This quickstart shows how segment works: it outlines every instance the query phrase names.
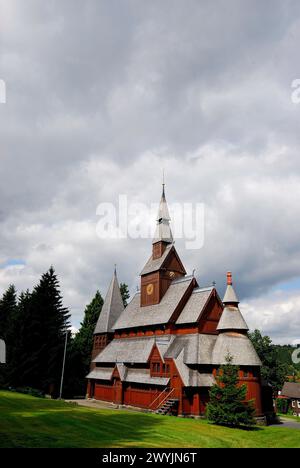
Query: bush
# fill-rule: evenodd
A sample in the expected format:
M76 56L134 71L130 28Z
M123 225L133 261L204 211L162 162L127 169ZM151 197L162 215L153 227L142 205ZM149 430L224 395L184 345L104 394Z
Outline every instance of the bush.
M287 414L289 409L289 400L284 398L280 398L276 400L276 405L278 412L279 412L283 414Z
M45 396L41 391L30 387L22 387L18 388L10 388L11 391L14 391L18 393L25 394L35 397L40 398L44 398Z

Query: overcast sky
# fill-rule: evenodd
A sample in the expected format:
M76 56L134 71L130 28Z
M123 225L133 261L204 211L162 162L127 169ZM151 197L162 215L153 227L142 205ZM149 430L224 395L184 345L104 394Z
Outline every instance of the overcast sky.
M156 203L160 200L162 167L166 173L166 192L169 203L203 203L205 208L205 243L201 249L187 250L184 238L177 240L176 246L189 274L195 267L200 286L216 281L221 296L224 291L226 270L232 270L236 289L241 299L241 308L250 327L260 328L276 342L300 341L300 105L292 102L292 81L299 78L300 0L163 0L25 0L0 0L0 77L7 86L7 103L0 106L0 294L13 282L20 291L37 283L41 274L53 263L61 282L65 305L71 309L73 325L78 326L85 306L99 289L104 295L117 262L119 280L128 283L133 293L139 282L138 276L151 251L151 239L100 239L96 234L98 204L105 202L117 203L119 194L126 194L130 202Z

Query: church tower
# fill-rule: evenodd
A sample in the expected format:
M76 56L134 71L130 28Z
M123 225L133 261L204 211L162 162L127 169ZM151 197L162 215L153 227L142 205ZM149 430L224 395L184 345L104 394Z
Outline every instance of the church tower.
M221 333L233 333L242 335L246 335L248 330L248 326L245 321L239 309L239 301L232 284L232 273L228 271L227 276L227 286L223 301L224 309L220 320L217 329Z
M174 246L174 242L170 224L170 217L167 203L165 195L165 185L164 183L158 212L156 229L152 245L152 254L141 273L141 307L157 304L159 303L169 287L172 281L177 278L187 274Z
M124 307L119 285L117 277L116 268L115 268L111 282L107 293L105 298L104 303L97 322L94 333L94 341L93 346L92 359L95 357L112 341L114 333L112 327L117 320L120 316L124 309Z

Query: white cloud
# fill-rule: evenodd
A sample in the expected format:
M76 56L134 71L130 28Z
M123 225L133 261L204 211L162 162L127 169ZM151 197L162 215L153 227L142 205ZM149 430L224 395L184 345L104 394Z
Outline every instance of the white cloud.
M264 333L272 337L273 341L280 344L293 343L300 343L300 290L294 291L275 290L274 292L269 293L258 299L252 299L241 305L241 310L246 320L248 325L252 330L256 328L263 330Z
M283 281L287 282L299 275L300 260L299 237L299 153L300 149L299 126L300 107L291 103L291 81L300 75L296 61L300 16L300 2L244 2L219 0L214 6L210 1L121 2L81 2L64 0L48 2L0 1L2 19L0 77L7 82L7 104L0 107L1 170L0 175L0 259L2 264L15 257L24 260L25 266L0 269L0 293L13 281L19 289L31 288L51 263L55 266L61 280L66 305L71 308L74 324L79 325L85 305L99 287L104 294L115 262L120 276L135 291L140 269L150 253L150 241L100 241L96 235L96 206L103 201L117 201L119 194L127 194L132 202L157 203L159 198L162 167L166 169L168 202L204 202L206 207L205 242L203 249L197 252L185 251L183 242L177 241L178 250L190 272L194 267L202 285L216 280L221 295L224 289L224 273L232 268L239 295L248 302L268 300L268 291ZM266 301L270 321L264 325L277 338L293 339L299 332L283 326ZM295 309L298 305L296 296L288 298ZM274 328L269 327L274 317Z

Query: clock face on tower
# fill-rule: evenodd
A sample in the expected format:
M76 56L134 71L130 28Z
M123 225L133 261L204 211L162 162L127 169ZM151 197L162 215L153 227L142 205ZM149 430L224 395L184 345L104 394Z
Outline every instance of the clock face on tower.
M152 283L150 284L148 284L146 288L147 295L152 295L153 293L154 287Z

